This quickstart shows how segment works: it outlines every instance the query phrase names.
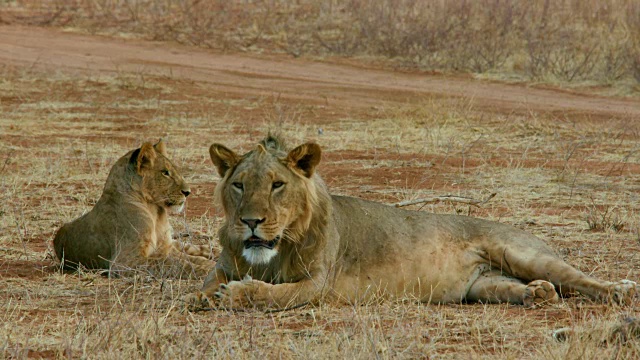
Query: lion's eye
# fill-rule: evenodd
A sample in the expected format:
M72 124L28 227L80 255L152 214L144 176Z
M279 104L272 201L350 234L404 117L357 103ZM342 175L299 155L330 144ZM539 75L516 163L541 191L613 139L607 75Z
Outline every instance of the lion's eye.
M240 190L243 190L243 184L239 182L233 182L232 185L236 188Z
M277 182L273 182L272 187L272 189L276 189L281 188L284 184L284 182L280 181L275 181Z
M163 170L161 171L162 175L169 177L170 175L170 171L165 169L166 170Z

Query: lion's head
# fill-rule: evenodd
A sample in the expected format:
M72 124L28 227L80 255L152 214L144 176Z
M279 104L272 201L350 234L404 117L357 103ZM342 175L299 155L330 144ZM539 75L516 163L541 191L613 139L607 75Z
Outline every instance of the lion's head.
M231 247L237 249L248 262L255 265L269 263L285 243L296 243L310 226L311 218L318 201L318 179L314 179L314 171L321 158L321 149L316 143L307 143L287 152L279 138L269 136L248 153L239 155L220 144L213 144L210 148L210 156L222 179L216 189L216 197L222 205L226 218L225 230Z
M145 143L138 149L131 152L128 165L140 177L140 184L139 188L145 201L155 204L160 207L169 209L170 211L178 213L182 211L187 197L191 192L190 188L174 165L167 158L165 143L161 140L157 144Z

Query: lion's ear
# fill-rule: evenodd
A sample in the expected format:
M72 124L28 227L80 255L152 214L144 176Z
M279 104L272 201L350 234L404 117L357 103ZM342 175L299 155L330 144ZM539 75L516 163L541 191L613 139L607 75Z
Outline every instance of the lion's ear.
M239 159L238 155L231 150L222 145L215 143L211 145L209 150L211 159L213 163L216 167L220 176L224 177L228 170L234 167L238 163Z
M144 143L141 148L137 149L133 152L131 157L130 162L135 168L138 173L140 173L142 169L147 168L153 167L154 162L156 158L156 152L153 145L150 143Z
M163 139L159 139L159 141L152 147L156 148L154 149L164 156L167 157L166 145Z
M311 177L314 173L315 168L319 163L321 159L321 149L319 145L315 143L307 143L297 147L289 152L286 160L290 165L299 170L307 177Z

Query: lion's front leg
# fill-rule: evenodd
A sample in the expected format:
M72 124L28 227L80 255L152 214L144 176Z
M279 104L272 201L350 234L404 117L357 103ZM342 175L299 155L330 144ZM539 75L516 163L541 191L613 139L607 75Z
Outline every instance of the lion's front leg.
M214 274L214 281L205 284L203 290L187 296L184 299L188 310L193 311L216 308L239 309L253 307L263 308L270 307L270 303L268 294L269 290L273 285L258 280L254 280L248 275L241 281L220 282Z
M235 309L254 307L261 308L271 307L272 301L269 295L270 287L275 286L264 282L252 279L248 274L242 281L232 281L226 284L220 284L218 291L212 294L218 306L226 308Z
M183 299L187 310L192 311L198 311L204 309L210 309L216 307L215 294L219 289L220 285L228 282L227 276L221 268L216 267L206 276L202 290L191 294L186 295Z
M321 293L312 280L308 279L293 283L271 284L258 280L253 279L247 275L242 281L232 281L226 284L220 284L219 289L214 295L215 300L219 306L229 308L261 308L282 309L314 301L320 297Z

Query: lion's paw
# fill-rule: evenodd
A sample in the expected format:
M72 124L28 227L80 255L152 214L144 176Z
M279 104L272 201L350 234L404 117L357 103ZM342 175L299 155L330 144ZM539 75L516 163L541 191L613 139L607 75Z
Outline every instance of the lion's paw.
M616 304L623 305L628 305L632 303L634 296L635 298L637 284L633 281L629 280L622 280L612 284L609 291L609 298L611 302Z
M213 303L203 292L199 291L198 292L186 295L183 299L183 301L185 304L185 310L193 312L198 311L209 309L213 308Z
M559 302L559 297L557 293L553 284L547 281L541 280L536 280L529 283L526 288L524 293L523 302L525 306L533 308L542 306L550 304L554 304Z
M220 284L219 290L214 295L217 303L224 307L231 308L245 308L254 305L254 295L256 292L260 282L252 279L248 274L240 281L231 281L225 284Z

